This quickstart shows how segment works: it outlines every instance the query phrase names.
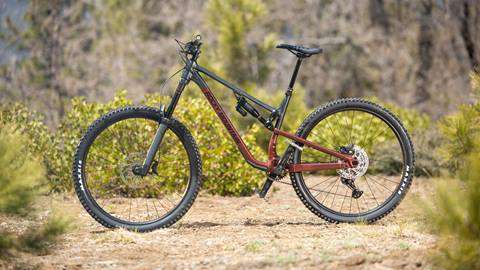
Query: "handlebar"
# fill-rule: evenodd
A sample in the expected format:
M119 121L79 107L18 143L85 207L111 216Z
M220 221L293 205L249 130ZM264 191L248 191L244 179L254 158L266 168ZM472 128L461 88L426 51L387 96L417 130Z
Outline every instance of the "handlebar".
M201 37L200 35L196 35L193 40L190 41L185 44L185 46L184 51L189 54L194 55L198 52L202 44L201 41Z

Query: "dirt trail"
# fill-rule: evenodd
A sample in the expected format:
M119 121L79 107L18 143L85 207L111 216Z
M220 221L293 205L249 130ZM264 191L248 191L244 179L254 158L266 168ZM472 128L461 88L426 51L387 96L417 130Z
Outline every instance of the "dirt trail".
M78 227L68 234L45 255L22 254L14 264L26 264L43 269L169 269L173 268L204 269L218 268L223 269L254 268L335 269L339 268L362 269L420 269L428 267L427 250L435 244L436 238L424 230L418 215L413 211L418 203L417 198L429 196L428 179L415 179L411 191L396 211L381 221L372 225L354 224L330 224L316 217L303 206L290 186L278 185L279 190L270 195L269 201L265 202L255 196L239 198L219 197L202 194L187 215L178 223L171 228L144 234L134 233L121 230L109 230L102 227L87 215L74 197L61 202L66 207L71 207L76 214Z

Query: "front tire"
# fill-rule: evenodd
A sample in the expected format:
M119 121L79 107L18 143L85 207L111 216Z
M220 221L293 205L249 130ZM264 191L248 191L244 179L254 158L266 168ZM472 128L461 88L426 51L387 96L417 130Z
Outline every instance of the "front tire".
M342 146L359 152L359 156L367 156L364 163L366 168L352 172L346 170L290 173L293 186L299 198L309 210L318 216L330 222L356 222L360 221L373 222L384 217L396 208L404 197L411 184L414 171L414 153L413 146L406 130L396 116L384 108L371 102L358 99L341 99L329 103L311 113L304 121L297 131L296 135L338 151ZM303 152L297 149L293 153L290 161L294 164L305 162L337 162L332 157L314 150L305 147ZM362 193L356 192L348 183L352 183ZM308 183L310 178L315 183Z
M91 216L102 225L109 228L122 228L133 231L146 232L161 228L169 227L180 219L191 207L200 189L201 173L201 161L198 146L188 129L176 119L163 119L159 110L144 106L121 108L106 114L98 119L89 127L79 143L74 159L73 168L73 176L75 191L82 205ZM134 175L132 167L141 164L152 141L156 130L160 122L165 123L168 128L155 158L156 162L155 167L144 177Z

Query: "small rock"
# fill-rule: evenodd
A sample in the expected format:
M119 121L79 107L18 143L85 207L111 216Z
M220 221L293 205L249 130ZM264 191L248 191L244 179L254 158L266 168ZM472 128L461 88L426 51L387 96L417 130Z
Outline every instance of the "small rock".
M360 265L366 262L366 258L362 255L355 255L346 259L345 265L350 266Z

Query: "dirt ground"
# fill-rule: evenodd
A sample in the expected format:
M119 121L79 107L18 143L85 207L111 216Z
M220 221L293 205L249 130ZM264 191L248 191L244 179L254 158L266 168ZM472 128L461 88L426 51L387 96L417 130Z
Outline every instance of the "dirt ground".
M45 254L17 254L18 258L0 261L0 268L73 269L248 269L254 268L271 269L283 268L296 269L418 269L431 268L428 259L429 249L435 245L436 239L425 227L418 212L419 198L430 197L432 179L416 179L406 198L395 211L386 218L372 225L358 224L330 224L316 217L301 204L291 186L276 184L277 191L270 194L268 203L255 196L238 198L213 196L201 194L187 215L171 228L145 234L106 229L94 221L83 209L73 196L66 198L48 198L46 204L60 204L75 216L77 227L67 234Z

